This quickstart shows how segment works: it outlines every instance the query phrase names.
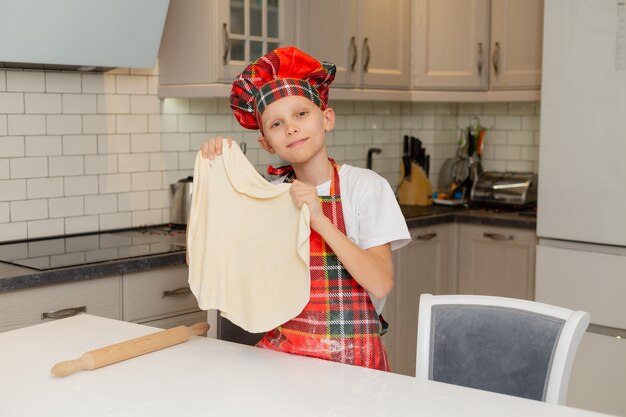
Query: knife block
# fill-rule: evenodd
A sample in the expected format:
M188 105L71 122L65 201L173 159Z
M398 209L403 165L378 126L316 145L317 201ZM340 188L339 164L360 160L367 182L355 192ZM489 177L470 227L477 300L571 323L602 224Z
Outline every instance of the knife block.
M422 168L416 164L412 164L411 169L411 174L410 179L404 179L398 188L398 199L400 204L407 205L429 206L432 205L432 185Z

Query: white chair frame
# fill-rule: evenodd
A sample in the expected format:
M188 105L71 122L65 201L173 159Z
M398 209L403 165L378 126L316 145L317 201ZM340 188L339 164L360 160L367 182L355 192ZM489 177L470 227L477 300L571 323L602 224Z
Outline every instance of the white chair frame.
M590 321L590 317L588 313L581 311L575 311L547 304L526 300L492 296L464 295L444 295L434 296L430 294L422 294L420 298L417 339L416 377L425 380L429 380L431 325L431 313L433 305L451 305L455 304L495 306L528 311L565 320L564 326L558 339L551 368L549 372L548 384L545 399L545 403L561 404L565 403L572 366L577 349Z

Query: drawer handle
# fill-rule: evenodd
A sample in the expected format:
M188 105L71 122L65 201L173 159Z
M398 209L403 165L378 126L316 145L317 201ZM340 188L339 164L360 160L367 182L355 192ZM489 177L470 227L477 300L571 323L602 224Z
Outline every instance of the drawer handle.
M191 289L188 287L182 287L180 288L168 291L164 291L163 296L164 297L169 297L167 296L176 297L182 297L191 294Z
M510 241L514 240L514 236L512 235L506 235L495 233L485 233L482 235L486 238L494 240L503 241Z
M86 306L81 306L79 307L73 307L59 310L52 312L45 312L41 314L41 320L48 319L60 319L74 316L82 312L87 312Z
M429 233L420 235L417 236L417 240L425 241L429 241L438 236L436 232L431 232L433 233Z

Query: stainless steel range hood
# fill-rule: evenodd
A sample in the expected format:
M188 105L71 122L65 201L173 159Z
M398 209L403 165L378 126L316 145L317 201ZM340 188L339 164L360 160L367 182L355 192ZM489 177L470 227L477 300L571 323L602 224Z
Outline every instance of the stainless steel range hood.
M0 0L0 67L89 70L103 70L118 67L141 68L151 68L155 65L167 11L169 0Z

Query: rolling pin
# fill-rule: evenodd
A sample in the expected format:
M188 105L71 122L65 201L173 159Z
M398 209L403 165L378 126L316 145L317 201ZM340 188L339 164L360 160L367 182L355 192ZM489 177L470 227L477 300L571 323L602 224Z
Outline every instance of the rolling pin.
M80 358L57 363L51 370L52 374L59 377L66 376L78 370L92 370L171 346L187 341L192 335L205 335L209 328L209 324L205 322L200 322L190 327L180 326L166 330L161 331L101 348L84 353Z

